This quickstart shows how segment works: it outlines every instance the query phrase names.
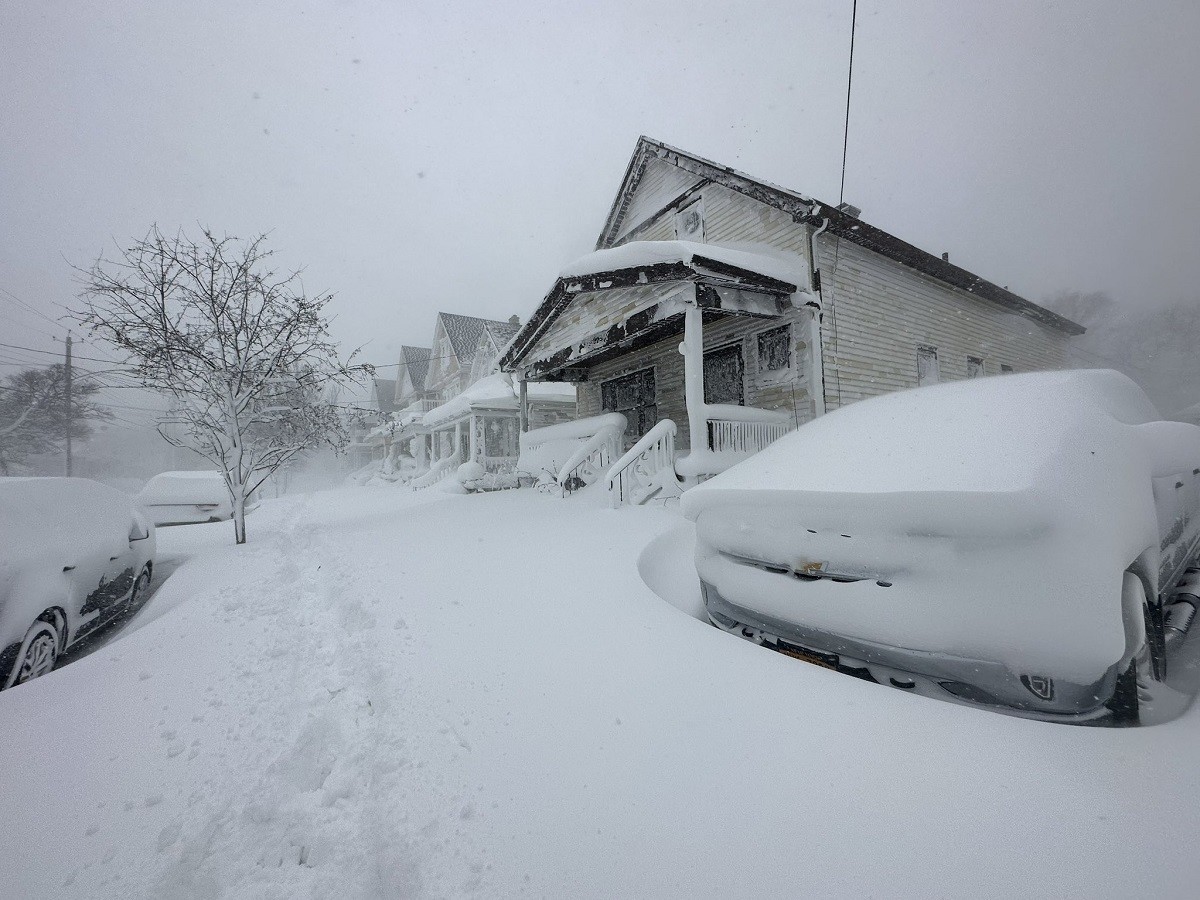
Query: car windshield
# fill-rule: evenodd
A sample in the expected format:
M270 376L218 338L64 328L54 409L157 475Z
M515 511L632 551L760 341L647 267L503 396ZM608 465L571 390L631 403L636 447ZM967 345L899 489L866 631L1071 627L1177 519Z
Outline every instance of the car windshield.
M0 1L0 823L3 897L726 897L761 894L900 896L1196 896L1199 789L1190 768L1200 728L1200 299L1190 267L1200 205L1200 2L965 3L954 0L613 0L607 3L460 0Z

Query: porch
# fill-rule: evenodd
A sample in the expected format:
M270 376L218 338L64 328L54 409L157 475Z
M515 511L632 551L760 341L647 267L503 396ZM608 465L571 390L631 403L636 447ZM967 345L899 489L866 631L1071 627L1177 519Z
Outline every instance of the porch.
M624 444L626 453L608 475L616 494L633 500L649 491L670 489L662 470L668 467L671 480L693 483L752 455L818 412L819 334L815 298L797 286L808 274L789 260L687 242L637 242L588 256L564 272L533 319L514 340L501 363L531 381L560 378L577 384L581 418L620 412L628 422Z

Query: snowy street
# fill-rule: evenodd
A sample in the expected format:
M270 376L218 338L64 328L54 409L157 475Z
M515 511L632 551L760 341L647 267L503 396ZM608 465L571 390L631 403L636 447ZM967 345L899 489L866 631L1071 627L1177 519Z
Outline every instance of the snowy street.
M0 806L9 836L0 860L6 896L260 897L491 896L724 896L762 890L873 896L1109 896L1185 894L1200 875L1194 856L1161 836L1194 834L1200 799L1192 763L1200 724L1195 708L1168 725L1118 731L1045 724L914 697L795 661L723 634L657 596L639 574L639 555L657 542L644 576L686 608L695 574L685 551L688 526L672 508L604 509L602 494L561 500L527 490L475 496L361 487L267 501L249 521L250 544L234 548L227 523L160 530L160 558L187 558L116 641L52 675L0 695L8 778Z

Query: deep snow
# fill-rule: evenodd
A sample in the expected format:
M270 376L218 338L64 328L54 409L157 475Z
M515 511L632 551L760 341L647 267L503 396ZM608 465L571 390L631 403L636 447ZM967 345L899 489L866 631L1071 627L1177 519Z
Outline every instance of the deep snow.
M1193 773L1200 712L1151 729L1101 730L1043 724L906 695L777 655L699 622L679 581L696 578L684 551L692 527L670 509L606 509L592 490L565 500L526 490L471 496L360 487L266 502L251 521L250 544L235 548L229 523L164 530L159 554L189 556L119 641L48 677L0 695L5 771L0 817L6 824L0 867L4 896L25 897L727 896L757 892L875 896L1193 896L1200 872L1194 852L1200 791Z

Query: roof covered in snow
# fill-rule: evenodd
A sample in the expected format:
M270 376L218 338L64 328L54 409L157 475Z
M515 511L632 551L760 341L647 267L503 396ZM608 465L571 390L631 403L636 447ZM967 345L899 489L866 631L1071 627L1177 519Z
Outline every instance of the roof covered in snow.
M461 364L470 361L473 357L484 329L507 329L512 327L511 323L443 312L439 312L438 316L445 332L450 341L453 352Z
M519 408L519 390L509 373L498 373L483 378L449 401L424 414L422 421L425 426L434 427L462 418L475 409L508 409L515 410ZM572 403L576 400L574 385L551 382L541 383L531 382L526 386L530 401Z
M431 348L407 346L401 346L401 364L407 371L414 391L420 391L424 389L430 358L432 353Z
M597 249L609 248L616 240L631 198L649 163L661 160L700 177L787 213L797 221L820 227L827 224L827 233L843 238L950 285L1010 309L1019 314L1069 334L1083 334L1083 327L946 260L917 247L834 206L777 186L642 135L636 146L622 183L596 245Z
M384 414L390 414L397 410L396 399L396 379L374 378L374 398L380 412Z
M784 283L792 294L808 280L799 258L792 254L790 259L780 254L772 255L766 246L759 252L678 240L665 241L634 241L612 248L595 251L574 261L560 271L560 277L567 279L668 263L679 263L692 268L703 268L705 264L714 262L746 272L756 274Z

